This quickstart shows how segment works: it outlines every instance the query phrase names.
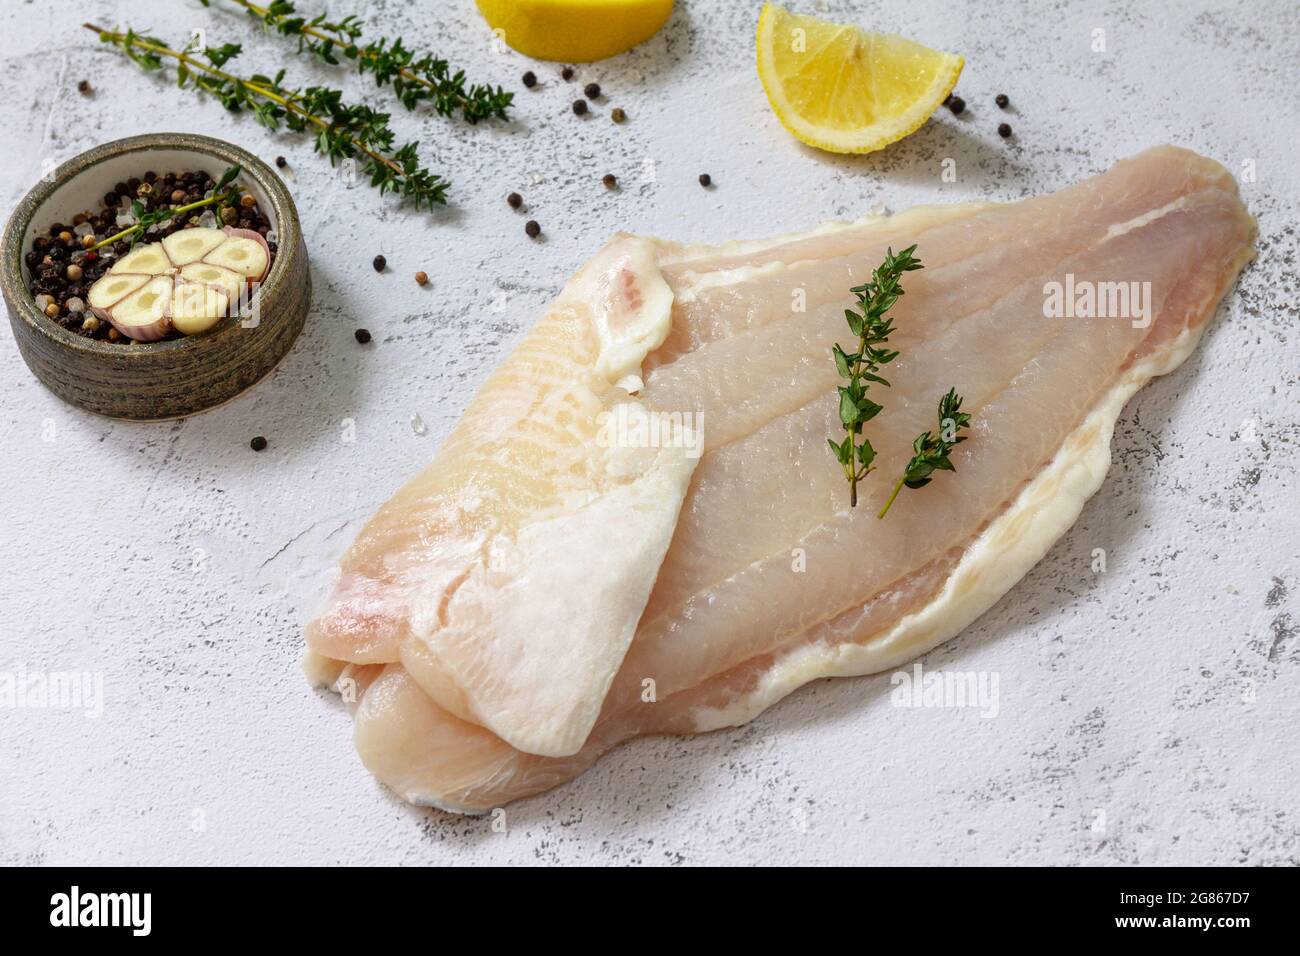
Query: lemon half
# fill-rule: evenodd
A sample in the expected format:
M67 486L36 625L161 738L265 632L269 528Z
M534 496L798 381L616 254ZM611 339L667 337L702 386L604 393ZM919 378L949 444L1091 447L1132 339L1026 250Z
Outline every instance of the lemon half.
M931 49L901 36L865 31L853 26L832 23L792 13L772 3L766 3L759 18L756 41L757 70L770 103L780 122L801 142L836 153L867 153L881 148L917 130L942 103L954 87L965 62L961 56Z
M621 53L651 37L662 27L672 10L672 0L477 0L478 9L488 23L510 47L528 56L540 59L567 62L591 62Z

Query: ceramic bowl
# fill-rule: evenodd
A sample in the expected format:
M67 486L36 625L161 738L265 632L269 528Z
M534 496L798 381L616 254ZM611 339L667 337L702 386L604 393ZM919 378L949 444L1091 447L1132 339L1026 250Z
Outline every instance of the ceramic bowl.
M240 147L213 138L187 133L157 133L127 138L100 145L67 161L41 180L19 203L6 225L0 247L0 283L18 350L35 376L62 400L96 413L122 419L159 420L188 416L231 399L266 375L290 348L303 326L310 304L310 270L297 212L286 186L270 167ZM121 181L150 170L159 172L204 170L216 178L234 163L243 167L239 180L255 196L277 237L276 258L252 301L258 306L252 317L229 316L205 334L147 343L118 344L90 339L66 330L39 311L29 290L31 277L23 258L35 236L56 222L69 222L77 212L98 208L102 197Z

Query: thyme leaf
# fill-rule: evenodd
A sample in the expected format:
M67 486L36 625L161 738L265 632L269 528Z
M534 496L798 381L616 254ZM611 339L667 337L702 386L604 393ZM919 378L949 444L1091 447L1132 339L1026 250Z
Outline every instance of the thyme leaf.
M165 223L194 209L217 204L234 204L238 198L238 189L225 190L243 170L238 164L227 168L215 184L211 195L200 200L173 208L165 206L148 211L139 200L132 201L131 210L136 219L135 224L94 244L88 251L95 251L125 239L132 247L152 225Z
M158 38L130 30L108 30L86 23L85 27L97 33L101 41L121 49L127 57L147 71L161 70L167 58L177 63L177 83L210 94L231 112L250 111L257 122L273 132L285 128L297 132L315 131L314 149L334 165L347 158L361 161L361 171L381 194L393 192L419 209L445 203L448 181L420 166L416 141L394 149L395 136L388 125L389 115L365 105L345 103L340 91L318 86L294 89L284 86L284 69L272 76L261 74L242 77L222 69L242 52L236 43L198 50L189 45L177 51Z
M866 424L884 408L866 395L872 383L888 387L888 381L879 374L881 367L893 361L899 353L885 347L894 327L886 314L904 293L900 281L904 273L921 269L924 265L912 255L917 248L914 244L896 255L890 247L882 264L874 270L871 281L851 289L857 299L857 309L845 309L845 318L851 333L858 338L855 350L847 353L837 342L831 350L838 374L847 383L838 387L840 419L846 434L841 443L829 438L828 443L849 482L851 507L857 507L857 484L873 470L876 453L867 438L857 440Z
M963 398L952 388L940 399L938 407L938 430L933 434L929 431L921 433L913 443L914 455L909 461L878 517L883 519L904 486L913 489L921 488L930 482L935 471L956 471L949 457L953 448L968 437L959 434L960 430L967 427L971 419L970 415L961 411Z
M499 86L468 84L463 70L454 70L445 59L428 54L418 55L406 47L401 39L381 38L361 45L362 22L353 14L332 22L324 12L310 19L298 13L295 4L286 0L275 0L262 4L241 0L230 0L261 21L266 31L297 40L297 53L309 55L321 63L337 67L345 60L354 62L358 73L372 75L377 86L390 85L399 102L409 111L427 100L437 114L444 116L459 114L471 125L488 118L506 120L514 95ZM210 0L201 0L205 7L210 5Z

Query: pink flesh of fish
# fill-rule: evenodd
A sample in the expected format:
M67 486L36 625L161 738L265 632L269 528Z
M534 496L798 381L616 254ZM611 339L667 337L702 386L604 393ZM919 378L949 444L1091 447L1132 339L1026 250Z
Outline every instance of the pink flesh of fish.
M431 465L381 508L344 557L337 591L306 637L327 683L345 661L361 692L354 737L365 766L406 799L459 811L480 812L570 780L617 743L639 734L695 732L742 721L810 678L893 668L955 632L1014 582L982 583L972 555L1031 535L1027 494L1067 496L1061 533L1104 474L1104 461L1068 492L1032 480L1106 446L1114 416L1131 390L1181 361L1253 250L1254 224L1223 167L1186 150L1158 146L1070 189L1014 204L928 209L778 240L707 249L618 236L591 261L480 393ZM876 398L886 409L868 428L882 470L865 481L855 510L825 440L839 433L831 343L849 343L842 312L886 252L914 243L926 269L906 275L891 345L901 350ZM702 414L702 458L686 461L660 450L627 462L593 450L594 418L627 398L614 379L640 371L636 402L650 412ZM973 417L969 439L952 454L956 472L901 495L884 521L875 518L918 433L934 426L937 398L952 385ZM1149 320L1045 316L1045 286L1069 275L1075 283L1150 283ZM923 612L954 598L954 587L982 593L932 625ZM1051 540L1014 551L1031 564ZM805 308L791 310L796 287Z

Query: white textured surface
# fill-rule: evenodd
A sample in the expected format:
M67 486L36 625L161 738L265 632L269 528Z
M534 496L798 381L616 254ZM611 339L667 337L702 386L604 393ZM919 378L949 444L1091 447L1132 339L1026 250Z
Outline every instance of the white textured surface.
M366 84L311 67L232 12L154 1L5 5L0 13L1 203L8 209L53 160L119 135L176 128L229 137L269 159L283 153L314 254L315 307L304 334L274 376L229 405L181 423L120 424L73 411L39 387L0 332L0 480L8 494L0 546L0 669L90 670L104 674L104 714L0 708L0 862L373 863L459 862L1300 863L1300 692L1300 524L1297 233L1300 13L1291 1L1136 3L825 3L830 12L965 54L965 117L942 114L911 138L874 157L830 158L794 144L771 116L752 70L753 2L682 3L663 33L629 55L579 69L578 82L600 81L609 99L585 121L567 111L578 90L536 63L544 88L517 93L516 123L471 129L426 115L393 117L454 180L452 208L419 217L342 180L308 148L140 73L76 26L90 15L182 38L194 27L246 43L245 68L275 66L371 95ZM1158 141L1178 142L1257 175L1242 191L1260 223L1260 256L1191 360L1135 397L1118 424L1112 473L1075 527L1013 592L964 634L925 658L926 667L999 674L1000 713L891 707L888 676L815 684L743 728L690 739L641 740L614 752L571 786L507 808L507 828L404 806L370 780L352 752L349 721L334 697L307 690L298 669L301 623L316 606L327 570L375 505L427 459L487 372L574 269L615 229L710 241L796 229L884 204L1014 198L1061 187ZM496 52L468 0L435 5L408 27L402 3L330 3L331 13L363 12L373 35L399 33L513 89L528 62ZM529 215L543 223L545 243L522 236ZM527 216L504 205L510 189L525 194ZM958 182L939 181L943 158L957 160ZM1007 145L994 132L1005 117L1018 135ZM1002 90L1013 99L1009 118L990 102ZM1093 573L1093 549L1105 548L1108 571ZM622 128L605 118L615 104L631 116ZM84 76L99 88L89 101L74 90ZM625 182L615 194L599 186L606 171ZM1107 53L1092 52L1093 30L1105 29ZM391 266L382 277L368 263L380 251ZM271 441L259 456L246 443L258 433ZM351 334L362 325L376 335L365 348ZM718 185L704 193L694 179L707 170Z

